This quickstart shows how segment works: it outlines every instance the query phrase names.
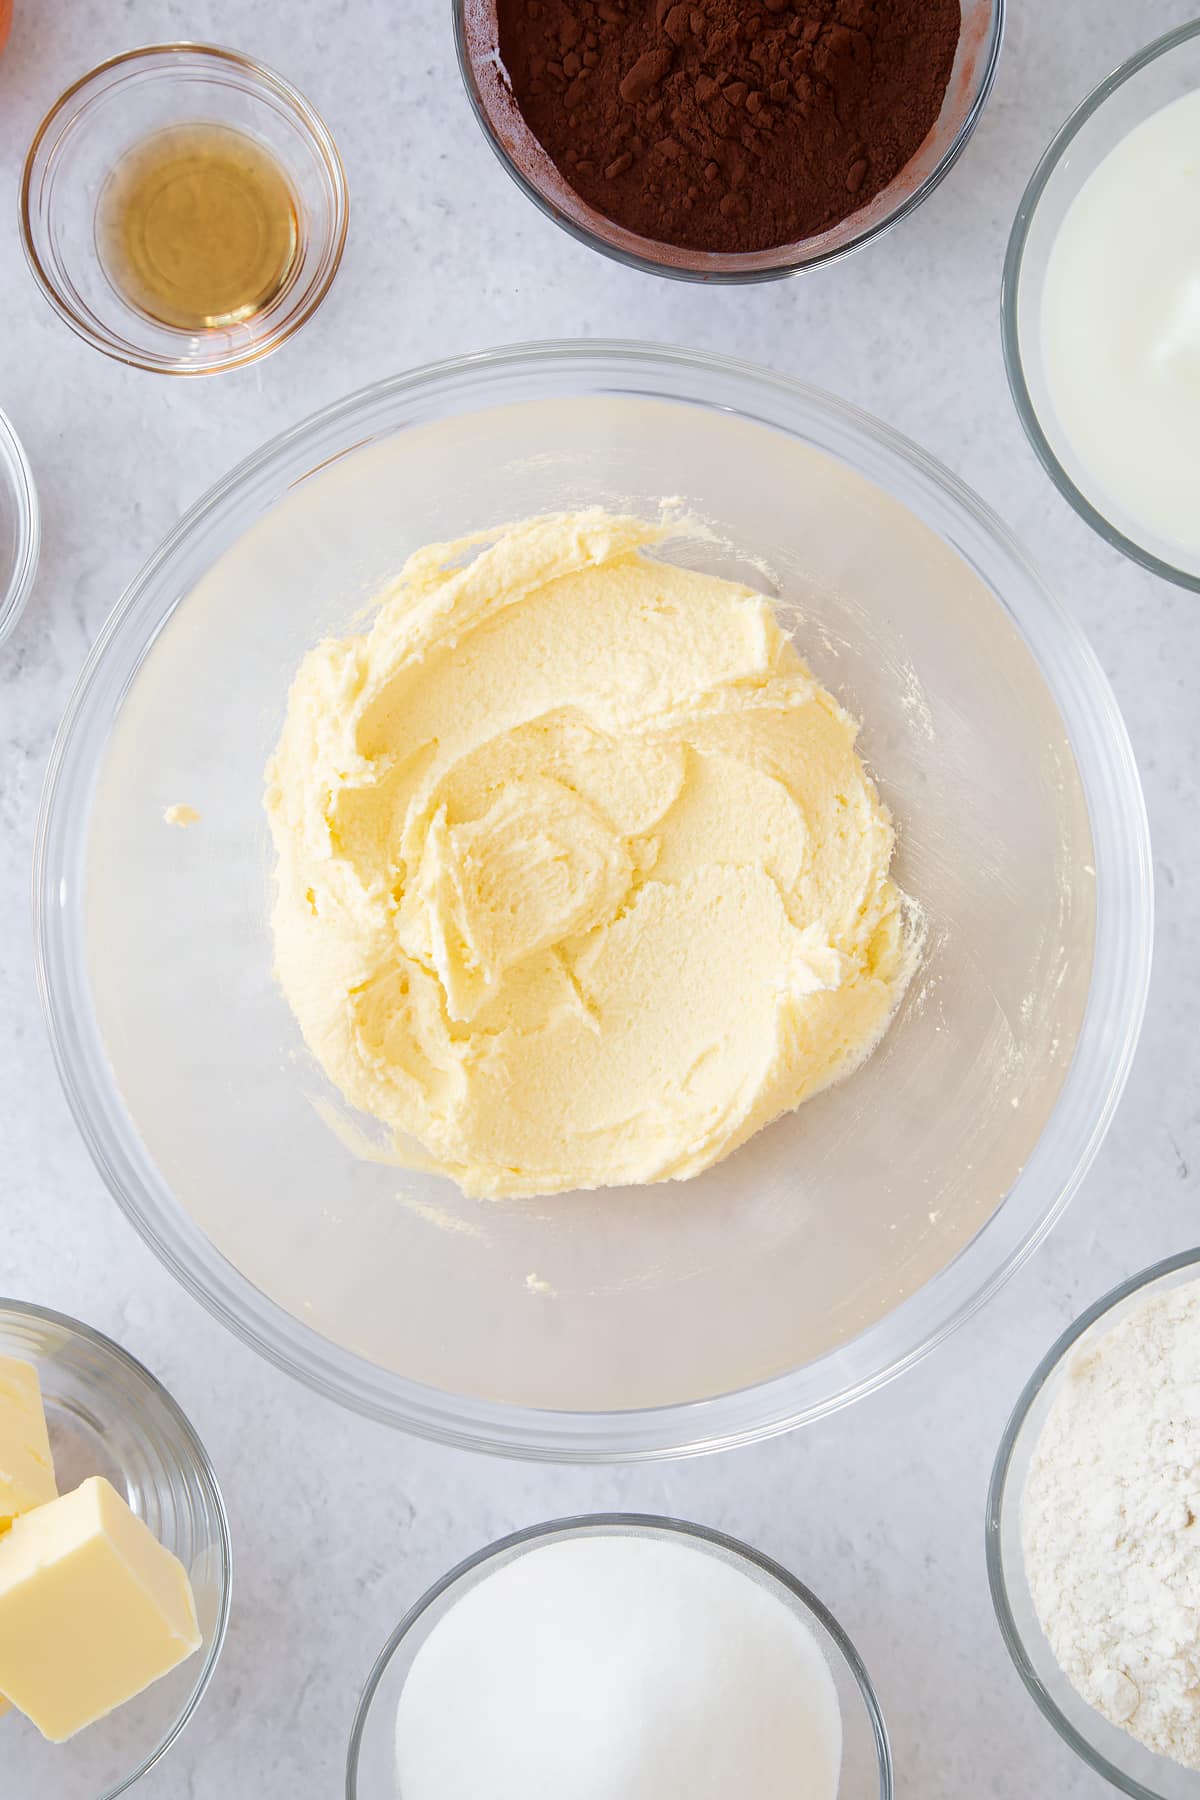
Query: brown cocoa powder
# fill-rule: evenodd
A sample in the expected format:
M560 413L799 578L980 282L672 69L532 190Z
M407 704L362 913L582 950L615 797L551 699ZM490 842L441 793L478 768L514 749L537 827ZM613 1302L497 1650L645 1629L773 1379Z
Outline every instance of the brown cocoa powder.
M566 180L590 206L629 231L670 245L710 252L751 252L796 242L834 226L879 193L915 155L940 113L962 27L960 0L496 0L499 46L516 105Z

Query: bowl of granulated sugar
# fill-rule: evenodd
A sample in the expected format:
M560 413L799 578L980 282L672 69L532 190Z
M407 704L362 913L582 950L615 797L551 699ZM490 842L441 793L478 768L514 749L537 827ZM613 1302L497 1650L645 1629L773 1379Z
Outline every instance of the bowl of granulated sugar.
M558 224L595 249L644 270L678 278L721 282L772 279L835 259L868 242L911 212L948 173L970 137L991 89L1002 39L1005 0L880 0L868 7L815 0L764 0L761 8L736 0L661 0L655 5L602 0L454 0L459 61L468 97L493 150L519 187Z
M1097 1302L1055 1344L1025 1388L1002 1441L990 1488L986 1533L989 1576L1000 1628L1018 1671L1043 1714L1085 1763L1134 1800L1195 1800L1200 1791L1200 1250L1154 1265Z
M849 1639L822 1603L788 1572L736 1541L696 1525L641 1515L598 1515L543 1524L492 1545L448 1574L406 1616L378 1659L366 1686L354 1724L347 1773L347 1800L606 1800L797 1800L891 1800L893 1785L886 1731L869 1678Z

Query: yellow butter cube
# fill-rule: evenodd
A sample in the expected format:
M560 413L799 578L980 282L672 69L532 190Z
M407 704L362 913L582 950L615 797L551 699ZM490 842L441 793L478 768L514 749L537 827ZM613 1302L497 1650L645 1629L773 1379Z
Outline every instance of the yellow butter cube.
M63 1741L145 1689L197 1650L202 1643L188 1574L104 1478L92 1477L73 1492L20 1517L0 1542L0 1691L52 1741Z
M14 1516L56 1497L57 1492L38 1374L30 1363L0 1356L0 1534L9 1528ZM0 1718L12 1710L9 1701L0 1692Z
M0 1356L0 1533L7 1531L15 1517L56 1497L57 1490L37 1369L25 1361Z

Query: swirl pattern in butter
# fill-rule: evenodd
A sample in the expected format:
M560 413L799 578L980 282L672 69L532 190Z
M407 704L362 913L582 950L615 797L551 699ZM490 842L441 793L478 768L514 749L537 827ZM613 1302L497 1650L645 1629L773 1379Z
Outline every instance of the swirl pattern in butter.
M309 1047L346 1099L394 1132L399 1158L447 1174L472 1196L524 1196L693 1176L860 1063L877 1042L900 996L913 959L901 896L890 875L893 825L855 749L857 725L808 671L761 594L649 555L673 528L595 511L535 518L483 537L415 553L364 635L324 642L306 656L291 689L283 732L268 770L266 803L278 859L274 927L277 973Z

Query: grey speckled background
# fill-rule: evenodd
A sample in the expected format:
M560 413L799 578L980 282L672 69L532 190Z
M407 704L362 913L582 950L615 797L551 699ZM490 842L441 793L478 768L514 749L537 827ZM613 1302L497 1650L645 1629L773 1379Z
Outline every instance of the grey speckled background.
M1120 1276L1196 1240L1200 1147L1195 1019L1200 999L1197 938L1200 604L1122 563L1089 535L1041 476L1007 399L997 329L1000 264L1009 222L1035 159L1071 104L1136 46L1194 12L1187 0L1016 0L998 86L976 137L948 183L897 233L828 272L758 289L699 291L640 277L590 255L530 208L490 157L461 95L443 0L17 0L14 39L0 67L0 393L33 457L45 510L45 559L27 618L0 653L0 1288L76 1313L118 1338L162 1376L194 1419L222 1474L238 1550L236 1611L227 1650L202 1714L139 1795L308 1800L338 1793L354 1698L379 1646L406 1606L454 1560L507 1529L569 1510L622 1506L677 1512L741 1534L797 1569L844 1618L874 1674L892 1728L902 1800L1075 1800L1103 1793L1036 1716L1008 1663L988 1605L982 1555L982 1500L995 1443L1019 1385L1060 1327ZM39 784L57 720L84 654L121 589L182 509L247 450L321 403L406 365L520 337L622 333L732 351L831 386L918 439L980 490L1026 541L1092 637L1126 714L1146 786L1155 844L1159 917L1155 982L1139 1057L1114 1128L1085 1188L1045 1249L982 1315L914 1373L851 1411L763 1447L690 1464L605 1472L511 1466L427 1446L342 1414L255 1358L178 1290L115 1211L78 1139L57 1086L36 1002L27 915L28 870ZM215 383L183 384L129 371L83 347L50 313L23 267L14 216L19 164L33 126L59 90L98 59L135 44L175 36L236 44L290 75L324 112L345 154L354 201L350 242L340 279L316 321L271 361Z

